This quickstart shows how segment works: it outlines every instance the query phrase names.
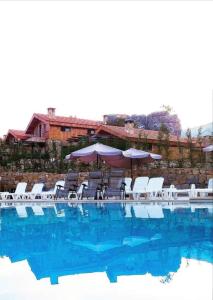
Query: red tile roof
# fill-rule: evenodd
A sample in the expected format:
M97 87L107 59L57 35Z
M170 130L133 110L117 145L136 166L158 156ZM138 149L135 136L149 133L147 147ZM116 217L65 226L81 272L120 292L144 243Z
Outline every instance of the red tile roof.
M35 117L37 117L45 122L49 123L51 125L58 125L62 126L71 125L87 127L91 127L93 128L98 126L98 122L91 120L75 118L76 117L69 117L55 116L51 116L44 114L34 114Z
M68 126L81 128L96 129L100 124L100 122L94 121L93 120L81 119L73 117L53 116L51 116L47 114L43 114L35 113L32 118L26 130L26 133L30 132L30 129L32 125L32 122L36 119L47 124L55 126Z
M109 134L119 137L123 139L138 140L139 137L143 138L147 137L148 142L158 141L159 140L158 138L159 132L157 131L151 130L147 130L135 128L129 131L124 127L115 126L107 125L100 125L100 126L97 131L97 134L103 131ZM178 137L174 135L170 135L170 142L173 143L177 144L178 140ZM185 144L187 143L187 139L185 138L179 138L180 143Z
M12 136L17 140L19 141L20 140L25 140L30 137L32 136L30 135L25 133L25 131L19 130L9 129L9 130L5 139L7 141L9 136L11 135Z

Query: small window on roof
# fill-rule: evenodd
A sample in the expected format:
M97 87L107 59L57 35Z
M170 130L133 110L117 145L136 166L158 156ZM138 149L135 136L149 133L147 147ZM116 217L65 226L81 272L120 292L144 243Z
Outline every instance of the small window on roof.
M71 127L66 127L62 126L61 129L62 132L70 132L71 131Z
M95 130L93 129L88 129L87 133L89 134L87 135L94 135L95 134Z

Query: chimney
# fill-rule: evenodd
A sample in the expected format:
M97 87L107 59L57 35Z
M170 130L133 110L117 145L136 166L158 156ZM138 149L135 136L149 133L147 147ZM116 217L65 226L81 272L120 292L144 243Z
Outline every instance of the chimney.
M103 118L103 124L105 124L106 125L108 121L108 115L104 115Z
M135 127L134 120L129 118L125 120L125 126L124 124L125 130L126 132L130 134L134 134L134 125Z
M50 107L48 109L47 107L48 116L50 117L54 117L55 115L55 110L57 109Z

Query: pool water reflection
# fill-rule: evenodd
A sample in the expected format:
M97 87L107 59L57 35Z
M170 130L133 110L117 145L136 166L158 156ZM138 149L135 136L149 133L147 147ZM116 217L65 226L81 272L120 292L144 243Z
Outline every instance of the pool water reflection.
M177 206L144 205L135 203L127 204L118 203L114 204L87 204L75 205L61 204L42 208L44 214L35 215L35 211L30 207L24 206L28 216L20 217L19 211L14 207L0 208L0 257L0 299L38 299L39 290L45 295L45 299L69 299L70 291L78 299L106 299L118 299L118 295L124 299L131 297L135 300L144 297L148 299L165 299L178 296L184 299L197 299L198 295L202 295L202 299L211 299L211 289L213 254L213 237L212 207L197 208ZM187 288L190 295L182 291ZM116 291L117 295L112 292Z

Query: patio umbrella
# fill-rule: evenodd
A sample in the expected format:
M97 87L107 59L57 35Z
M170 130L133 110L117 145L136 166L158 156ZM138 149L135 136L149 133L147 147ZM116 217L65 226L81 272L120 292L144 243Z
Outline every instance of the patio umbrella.
M106 158L108 163L110 164L110 161L112 157L115 158L121 157L122 155L122 151L118 149L99 143L97 143L92 145L73 152L70 154L66 156L66 158L67 160L78 159L83 162L86 163L97 161L97 166L99 166L99 163L100 159L106 160L104 159Z
M204 152L212 152L213 150L213 145L210 145L204 148L203 149Z
M131 148L127 150L122 152L122 156L118 156L113 158L112 157L110 162L111 166L115 167L126 168L131 169L131 176L132 178L133 164L135 163L140 164L138 163L151 162L155 160L158 160L162 158L161 155L156 154L140 150L133 148ZM104 159L107 161L107 158Z

